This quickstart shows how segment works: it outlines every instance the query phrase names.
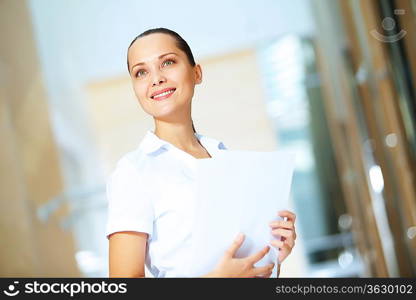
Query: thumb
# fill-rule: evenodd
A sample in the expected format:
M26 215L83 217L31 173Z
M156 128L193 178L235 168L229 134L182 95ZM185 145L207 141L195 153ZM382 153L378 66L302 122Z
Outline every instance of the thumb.
M240 248L244 240L244 235L243 233L239 233L229 248L227 249L226 254L227 256L233 258L236 253L239 248Z

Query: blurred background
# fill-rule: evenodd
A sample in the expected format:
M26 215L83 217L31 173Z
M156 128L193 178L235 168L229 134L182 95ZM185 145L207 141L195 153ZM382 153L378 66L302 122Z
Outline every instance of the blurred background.
M416 277L416 54L416 0L316 0L198 1L24 0L0 0L0 249L0 276L49 277L108 277L108 242L105 236L106 208L105 181L120 156L137 147L147 129L153 128L153 119L142 111L133 93L126 65L126 50L131 40L144 30L155 27L166 27L176 31L189 43L204 72L204 83L198 86L193 101L193 118L197 132L221 140L230 149L269 151L280 149L293 150L297 155L297 164L293 180L290 208L297 214L298 239L295 249L282 266L281 277Z

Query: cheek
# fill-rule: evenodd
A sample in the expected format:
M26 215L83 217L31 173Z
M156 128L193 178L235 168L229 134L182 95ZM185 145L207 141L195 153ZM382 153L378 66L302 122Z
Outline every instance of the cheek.
M179 74L178 73L177 82L180 83L181 89L181 94L187 98L188 97L192 97L192 96L194 92L194 88L195 84L193 79L191 75L190 77L190 74L185 72L183 72Z
M145 96L146 98L146 90L144 85L142 84L144 83L137 82L133 82L133 89L138 100L140 99L144 99Z
M173 68L166 73L166 75L169 81L182 85L185 87L193 86L194 84L192 75L191 71L188 68L181 66L177 68Z
M142 105L146 105L146 102L148 102L147 95L148 91L145 82L141 82L135 81L137 82L133 82L133 88L136 98L140 103Z
M150 113L149 109L150 105L150 104L147 98L147 90L144 85L136 82L134 83L133 84L133 89L137 100L142 108L145 112Z

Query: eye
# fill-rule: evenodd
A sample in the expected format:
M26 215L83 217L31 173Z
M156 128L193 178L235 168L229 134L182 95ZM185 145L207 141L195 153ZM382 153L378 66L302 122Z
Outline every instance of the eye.
M136 76L137 77L143 77L146 73L146 71L142 69L141 69L137 71Z
M162 63L162 66L166 66L171 65L175 63L175 61L171 59L169 59L165 61Z

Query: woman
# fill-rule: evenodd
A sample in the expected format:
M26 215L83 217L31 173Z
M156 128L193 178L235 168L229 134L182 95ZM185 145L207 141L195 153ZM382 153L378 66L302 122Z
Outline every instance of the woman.
M135 94L143 110L154 118L155 130L149 130L137 149L124 155L119 161L107 184L107 192L109 203L109 210L107 226L107 237L109 241L109 277L145 277L144 266L146 264L154 277L184 277L192 224L192 206L195 202L191 192L193 184L192 174L196 160L209 158L226 149L223 143L195 132L191 115L191 106L195 85L202 82L202 67L195 62L188 44L176 33L163 27L146 31L134 39L128 48L127 63ZM274 264L261 267L252 266L270 251L269 246L246 258L235 258L234 255L244 241L244 236L240 235L229 247L214 269L201 277L270 277ZM283 211L278 213L288 221L276 221L269 224L273 234L282 238L271 241L271 245L280 249L279 258L280 263L287 257L293 248L296 235L294 226L295 215L288 211Z

